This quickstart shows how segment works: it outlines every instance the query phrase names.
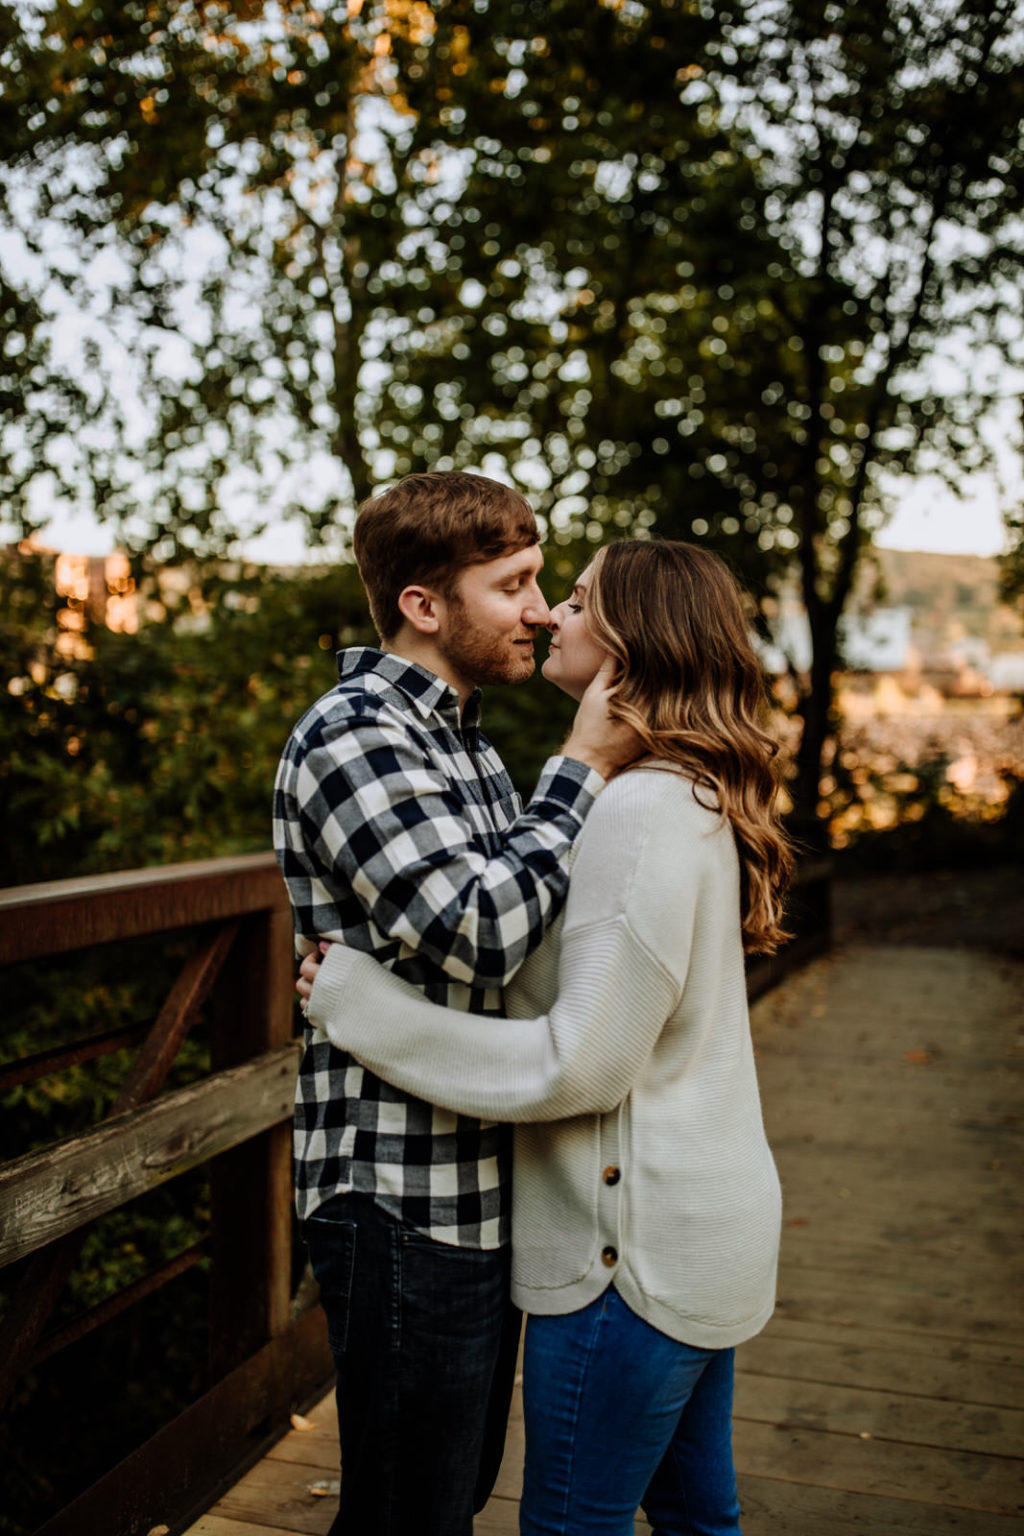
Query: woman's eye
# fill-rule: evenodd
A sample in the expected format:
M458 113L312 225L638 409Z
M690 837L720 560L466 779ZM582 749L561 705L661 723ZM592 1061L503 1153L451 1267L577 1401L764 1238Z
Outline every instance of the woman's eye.
M582 605L569 602L567 605L568 610L573 613L578 613L582 612Z

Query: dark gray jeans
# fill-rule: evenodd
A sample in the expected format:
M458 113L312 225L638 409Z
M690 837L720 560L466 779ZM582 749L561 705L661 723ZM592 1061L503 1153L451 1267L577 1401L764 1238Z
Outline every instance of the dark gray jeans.
M338 1373L337 1395L342 1465L340 1506L329 1536L471 1536L473 1513L485 1504L500 1466L521 1319L508 1300L508 1250L480 1251L437 1243L392 1217L363 1194L335 1196L303 1224Z

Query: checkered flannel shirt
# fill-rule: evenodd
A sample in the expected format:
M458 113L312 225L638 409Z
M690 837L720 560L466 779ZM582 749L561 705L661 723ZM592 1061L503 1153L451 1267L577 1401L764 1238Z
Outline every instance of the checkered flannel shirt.
M583 765L561 756L548 760L526 813L499 758L479 731L479 694L473 694L460 715L456 691L422 668L380 651L356 648L339 653L339 685L313 705L295 727L282 756L275 789L274 842L292 904L299 954L319 936L368 952L437 1002L477 1013L501 1012L503 987L538 943L566 895L568 851L603 780ZM390 1086L307 1025L296 1095L294 1131L298 1215L305 1219L334 1194L352 1190L370 1194L380 1206L436 1240L473 1248L497 1248L509 1238L510 1130L427 1104Z

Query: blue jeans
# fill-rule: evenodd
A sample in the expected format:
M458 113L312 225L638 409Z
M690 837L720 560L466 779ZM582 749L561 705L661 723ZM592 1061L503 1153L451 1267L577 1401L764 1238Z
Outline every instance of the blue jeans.
M347 1194L333 1197L303 1224L338 1373L337 1395L342 1467L340 1506L329 1536L353 1536L368 1531L384 1536L471 1536L473 1511L485 1503L500 1464L521 1318L508 1302L508 1252L458 1248L433 1241L378 1208L367 1195Z
M634 1314L611 1287L591 1305L570 1315L530 1317L526 1328L524 1382L526 1461L520 1532L528 1536L631 1536L637 1507L641 1505L657 1536L738 1536L740 1525L731 1436L734 1351L694 1348L669 1338Z

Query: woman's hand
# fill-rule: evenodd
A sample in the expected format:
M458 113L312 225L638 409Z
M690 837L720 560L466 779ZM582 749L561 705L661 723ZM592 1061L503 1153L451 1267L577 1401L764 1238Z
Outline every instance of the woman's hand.
M316 949L305 956L300 967L299 975L295 984L295 990L300 994L302 1001L300 1005L302 1012L306 1013L313 986L324 954L326 954L330 946L329 941L321 941Z

